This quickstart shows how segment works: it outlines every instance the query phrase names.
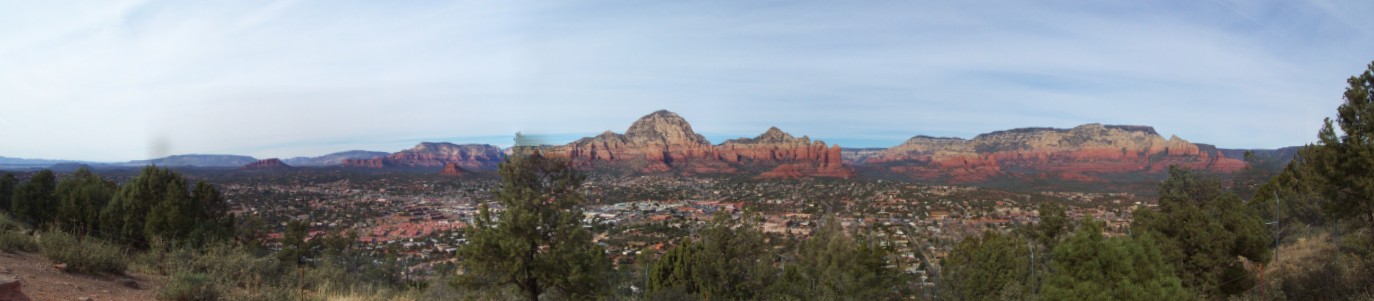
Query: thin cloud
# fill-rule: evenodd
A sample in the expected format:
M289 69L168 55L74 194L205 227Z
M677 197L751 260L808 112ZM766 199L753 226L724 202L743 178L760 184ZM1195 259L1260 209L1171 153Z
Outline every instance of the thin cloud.
M516 131L572 136L624 130L636 117L661 108L685 115L697 130L715 137L754 136L770 126L848 146L891 146L917 134L968 137L987 131L1029 126L1067 127L1088 122L1153 125L1162 133L1228 147L1278 147L1311 142L1320 120L1335 110L1345 78L1363 68L1374 45L1369 30L1351 22L1374 11L1369 3L1302 2L1076 3L840 3L818 2L740 3L671 2L547 4L501 2L384 4L296 1L202 3L138 1L75 5L41 2L6 2L0 16L0 127L0 151L3 156L112 160L139 159L161 153L234 153L265 157L289 157L354 149L392 151L429 139L505 144Z

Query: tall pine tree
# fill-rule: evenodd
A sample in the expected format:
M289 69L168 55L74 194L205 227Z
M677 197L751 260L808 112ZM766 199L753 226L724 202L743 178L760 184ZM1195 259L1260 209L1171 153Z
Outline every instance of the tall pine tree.
M556 294L569 299L589 299L604 295L610 285L606 281L610 272L610 265L603 248L593 242L591 232L582 226L583 213L579 206L583 201L581 186L585 177L563 160L547 158L536 152L528 155L516 154L500 165L501 186L494 196L503 211L495 212L488 204L484 204L467 233L468 243L459 250L462 272L456 284L477 289L515 287L529 300L538 300L548 294Z

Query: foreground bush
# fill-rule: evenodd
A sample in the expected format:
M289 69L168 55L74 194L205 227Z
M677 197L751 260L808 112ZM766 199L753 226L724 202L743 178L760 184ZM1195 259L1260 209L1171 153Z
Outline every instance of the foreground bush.
M11 253L22 251L23 252L33 252L38 251L39 247L32 237L23 233L15 231L0 231L0 251Z
M196 273L182 273L173 276L158 295L158 300L179 301L208 301L220 299L220 294L210 277L204 274Z
M112 273L119 274L125 271L127 264L123 248L105 241L89 238L81 240L70 234L62 231L50 231L39 235L37 240L42 255L58 263L66 264L65 270L69 272L92 274L97 273Z

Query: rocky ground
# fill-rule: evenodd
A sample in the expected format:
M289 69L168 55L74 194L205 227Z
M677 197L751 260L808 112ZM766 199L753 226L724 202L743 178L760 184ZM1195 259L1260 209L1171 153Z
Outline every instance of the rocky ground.
M0 253L0 301L51 300L154 300L161 286L161 276L153 276L130 272L126 275L103 275L95 276L66 273L54 268L55 263L38 254L30 253L20 253L16 254ZM14 286L9 280L18 280L18 291L13 290Z

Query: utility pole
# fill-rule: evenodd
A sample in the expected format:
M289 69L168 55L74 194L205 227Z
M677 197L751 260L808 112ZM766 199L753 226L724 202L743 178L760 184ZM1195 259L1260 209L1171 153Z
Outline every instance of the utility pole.
M1280 213L1281 215L1280 200L1275 190L1274 194L1275 208L1274 220L1265 224L1274 226L1273 249L1273 261L1278 261L1278 251L1281 238L1281 220ZM1263 270L1264 266L1261 262L1258 266L1261 294L1261 301L1267 300L1267 284L1264 280L1264 275Z
M1038 296L1038 292L1036 282L1035 273L1036 265L1034 249L1033 242L1027 241L1028 248L1030 251L1030 281L1032 292Z

